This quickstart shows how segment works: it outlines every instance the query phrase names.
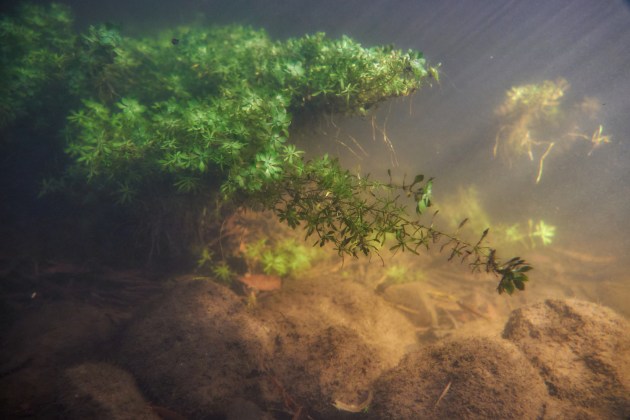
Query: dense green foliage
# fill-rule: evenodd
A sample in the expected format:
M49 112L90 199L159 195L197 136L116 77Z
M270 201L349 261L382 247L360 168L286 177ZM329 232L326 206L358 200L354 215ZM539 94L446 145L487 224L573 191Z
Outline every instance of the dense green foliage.
M0 128L4 127L30 111L31 117L36 117L36 113L43 104L54 102L59 87L63 82L68 64L72 59L72 50L77 39L71 29L72 19L67 9L58 5L53 5L47 10L28 4L22 4L21 11L15 18L1 17L0 22L0 59L2 64L0 68Z
M271 41L264 32L240 27L210 29L188 28L154 39L135 40L116 36L106 29L92 29L89 35L91 49L107 51L110 56L94 67L106 69L100 75L92 75L91 85L98 88L98 97L83 100L83 107L70 115L68 151L88 180L110 185L124 192L121 201L132 200L132 194L144 192L161 179L170 184L180 193L195 193L206 188L215 189L218 183L225 195L256 192L278 179L282 172L303 170L300 152L287 142L292 112L306 106L322 109L326 107L345 112L360 112L386 97L411 93L427 73L420 55L379 49L365 50L350 40L330 41L321 34L281 43ZM93 37L100 47L92 46ZM180 41L173 46L172 38ZM333 73L325 69L339 69Z
M139 218L158 220L150 228L168 230L164 219L191 219L196 228L213 213L207 210L211 203L243 205L271 209L292 227L304 227L308 236L316 234L318 244L334 243L341 255L371 254L391 239L395 249L415 251L443 238L452 250L451 258L474 256L473 265L502 275L499 291L511 291L527 280L523 261L499 265L492 249L478 244L469 244L411 219L396 198L400 191L413 198L419 215L430 205L432 181L416 177L411 185L382 184L349 173L327 156L305 162L301 151L289 142L290 124L297 113L329 112L363 114L385 99L411 94L437 72L427 65L421 53L384 47L365 48L347 37L332 41L322 33L281 42L271 40L264 31L235 26L217 28L183 27L148 38L129 38L110 26L94 26L82 35L72 35L70 12L55 4L47 9L25 5L16 17L1 19L1 34L3 79L0 123L4 128L20 117L32 118L40 102L49 107L66 107L67 123L63 131L65 153L71 158L63 176L44 181L44 192L85 186L129 209ZM56 98L49 95L55 85Z

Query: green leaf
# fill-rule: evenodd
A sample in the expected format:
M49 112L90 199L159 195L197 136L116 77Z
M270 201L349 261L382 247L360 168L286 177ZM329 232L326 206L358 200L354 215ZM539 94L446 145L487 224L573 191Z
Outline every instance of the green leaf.
M423 181L424 179L424 175L420 174L416 175L413 182L410 186L410 188L419 183Z
M512 295L514 291L514 284L512 280L505 278L501 280L497 289L499 293L500 294L504 292L508 294L508 295Z

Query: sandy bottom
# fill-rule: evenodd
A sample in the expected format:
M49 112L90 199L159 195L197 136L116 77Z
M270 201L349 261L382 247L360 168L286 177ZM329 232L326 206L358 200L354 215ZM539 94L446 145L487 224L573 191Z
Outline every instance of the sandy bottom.
M630 413L630 328L626 319L608 308L581 300L547 299L505 313L500 304L489 305L478 296L454 301L422 281L390 286L384 291L357 279L366 268L360 264L332 270L326 275L286 281L280 290L258 295L255 305L245 296L206 278L182 276L160 283L161 288L150 288L151 281L128 273L100 273L100 284L109 284L109 298L103 297L103 286L64 299L34 300L3 328L0 402L3 418L201 419L206 418L252 419L413 418L626 418ZM139 297L133 305L115 305L114 294Z

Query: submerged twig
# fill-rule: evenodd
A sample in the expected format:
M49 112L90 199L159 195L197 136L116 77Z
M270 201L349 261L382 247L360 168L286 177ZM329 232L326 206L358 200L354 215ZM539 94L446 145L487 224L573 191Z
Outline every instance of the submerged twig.
M489 322L489 318L473 308L465 304L460 300L457 300L456 302L460 308L470 312L475 315Z
M551 142L548 147L544 154L542 156L539 161L539 168L538 175L536 179L536 180L537 185L540 181L542 176L544 160L548 155L555 144L554 142Z
M452 381L449 381L448 383L440 395L435 404L434 407L437 407L440 402L446 395L451 387Z
M373 136L373 140L375 141L376 135L376 129L383 135L383 142L389 150L390 154L390 161L393 167L399 167L399 162L397 158L397 154L393 144L387 134L386 128L387 122L387 117L384 123L382 128L378 126L375 121L376 120L375 116L372 116L371 120Z
M338 400L334 400L333 406L339 410L349 412L355 413L359 413L364 411L368 408L371 403L373 399L373 394L372 390L369 390L368 394L365 400L359 404L348 404Z

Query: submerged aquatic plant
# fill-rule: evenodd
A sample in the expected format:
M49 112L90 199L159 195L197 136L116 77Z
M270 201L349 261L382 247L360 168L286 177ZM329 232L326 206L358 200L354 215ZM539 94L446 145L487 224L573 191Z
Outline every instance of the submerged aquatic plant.
M535 237L539 238L543 245L549 245L552 241L555 234L556 227L551 225L546 224L542 219L535 226L533 232L532 231L533 222L531 219L528 221L530 229L530 239L533 243L533 238Z
M611 136L603 134L604 127L600 124L599 126L593 133L590 137L584 134L580 133L570 133L570 137L571 136L584 139L588 141L592 144L591 150L589 151L588 156L592 154L594 150L602 146L603 145L611 142Z
M530 161L537 161L538 167L535 181L537 185L542 179L545 161L553 151L564 151L577 139L583 139L588 141L593 145L588 155L589 157L595 148L610 142L610 136L603 134L603 127L601 123L591 136L564 127L575 125L579 119L583 119L582 114L587 113L590 118L597 109L593 104L594 98L585 98L581 105L570 112L562 103L562 99L571 86L563 77L555 81L546 80L541 83L515 86L507 90L504 102L495 111L501 120L501 125L496 135L493 151L494 158L502 154L511 166L514 159L526 155Z
M287 239L275 244L270 244L266 239L262 239L252 244L246 244L244 248L244 256L248 267L251 272L261 271L268 275L289 276L296 276L311 267L311 263L316 257L316 253L314 249L298 242L293 239Z
M60 98L56 95L64 95L64 83L68 66L74 57L73 48L76 42L76 36L72 30L72 14L67 7L57 4L53 4L45 8L22 1L15 16L0 16L0 93L0 129L27 115L38 123L43 123L44 119L39 117L38 113L52 110L46 106L54 103Z
M516 258L501 264L494 249L484 245L487 229L476 242L466 242L454 234L443 233L408 213L398 195L413 198L416 215L423 215L432 204L433 180L417 175L411 184L383 183L348 172L327 155L309 160L289 140L294 115L302 113L336 113L365 115L388 98L409 95L431 80L440 81L436 66L429 66L421 53L385 47L365 47L346 36L333 40L321 33L275 42L263 31L240 26L214 27L191 26L165 31L151 38L130 38L108 25L92 26L84 34L68 36L72 23L66 8L27 6L14 17L2 18L3 72L37 74L27 95L20 93L25 85L19 77L8 77L0 109L5 113L1 121L5 128L21 116L29 119L30 100L52 84L63 84L64 100L40 96L67 117L63 133L66 167L58 182L48 181L45 185L84 190L110 198L129 210L130 218L148 226L152 251L164 237L172 249L191 248L180 241L208 243L200 230L240 206L268 209L294 229L300 227L321 246L332 242L340 255L371 255L392 239L391 249L414 252L440 242L453 259L469 260L474 269L483 268L500 276L499 292L520 289L526 278L524 261ZM264 263L270 272L286 266L273 254ZM19 48L7 47L4 41L20 39ZM210 254L200 258L200 264L209 263ZM220 265L216 275L229 276ZM21 38L22 33L35 34L30 38ZM46 38L39 36L44 26ZM43 138L55 137L45 132Z
M232 270L230 266L224 261L222 261L212 267L212 272L217 279L221 282L228 284L230 284L236 275Z
M529 218L525 221L508 224L499 221L493 220L485 209L479 196L479 191L473 184L465 188L460 187L457 192L441 200L439 207L446 218L447 225L454 229L459 226L458 231L462 234L474 233L488 226L492 226L492 241L500 246L511 247L518 244L523 249L534 249L537 245L548 246L553 242L556 231L556 226L550 224L541 219L536 222L534 218ZM462 226L462 220L466 221Z
M511 162L512 156L527 155L530 161L534 161L534 151L544 150L538 160L538 173L535 183L539 183L542 176L544 161L554 146L556 142L540 139L537 130L541 130L541 125L558 117L560 101L570 86L564 78L556 81L545 81L540 84L532 84L513 87L506 92L506 98L504 102L495 112L509 122L501 126L496 136L493 152L494 157L498 156L500 145L505 151L506 157Z
M506 227L498 226L496 230L501 234L502 234L507 242L520 243L527 247L534 248L537 246L538 241L540 245L547 246L552 244L555 234L556 226L551 225L540 219L536 224L533 219L528 219L527 224L527 228L524 228L522 223L517 223Z

